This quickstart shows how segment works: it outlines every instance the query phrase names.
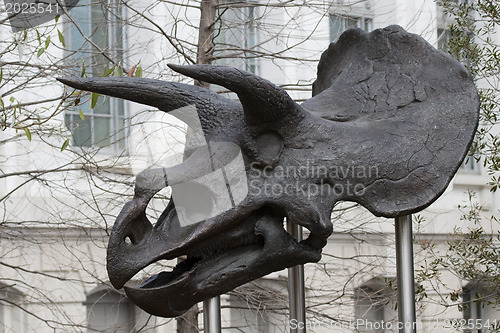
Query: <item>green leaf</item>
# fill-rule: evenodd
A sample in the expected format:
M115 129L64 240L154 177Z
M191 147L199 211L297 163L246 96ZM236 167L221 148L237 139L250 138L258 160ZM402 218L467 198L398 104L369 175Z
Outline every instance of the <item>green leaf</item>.
M82 121L83 120L84 121L85 120L85 116L81 109L79 111L79 115Z
M57 16L56 14L55 21L57 24L60 17L59 13Z
M91 95L91 108L94 109L96 105L98 100L99 94L97 93L92 92Z
M104 77L108 77L109 76L114 72L115 68L116 67L111 67L113 68L106 69L103 74L102 76Z
M44 48L40 48L37 53L37 57L40 57L45 51L45 49Z
M68 146L70 141L69 137L63 144L61 148L61 151L64 151Z
M24 130L28 139L28 141L30 141L31 143L32 138L31 133L28 127L25 127Z
M59 29L57 29L58 35L59 40L63 47L65 47L65 40L63 35Z
M114 72L113 76L118 77L122 77L124 74L121 63L117 65Z
M84 77L85 73L85 61L83 58L82 66L81 77Z
M3 68L0 68L0 83L1 83L3 76Z
M136 68L135 75L137 77L142 77L142 68L143 67L139 66Z
M13 96L10 97L10 102L13 103L15 102L15 100Z
M50 44L50 37L49 35L45 41L45 49L49 49L48 48Z

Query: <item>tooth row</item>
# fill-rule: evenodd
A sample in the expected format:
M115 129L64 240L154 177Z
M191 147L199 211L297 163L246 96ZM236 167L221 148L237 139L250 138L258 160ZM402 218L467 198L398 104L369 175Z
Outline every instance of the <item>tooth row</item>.
M235 248L240 247L246 246L257 242L257 238L255 234L248 234L234 239L229 239L210 244L201 249L198 249L188 253L188 257L200 257L203 259Z

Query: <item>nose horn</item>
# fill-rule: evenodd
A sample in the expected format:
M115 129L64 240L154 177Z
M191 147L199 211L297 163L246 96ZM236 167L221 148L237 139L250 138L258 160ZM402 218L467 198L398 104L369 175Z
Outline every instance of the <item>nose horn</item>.
M136 249L146 242L150 235L153 228L146 216L145 210L150 198L146 199L149 195L145 198L137 195L136 190L136 197L124 206L113 227L110 235L107 252L107 269L111 284L118 290L137 273L137 267L141 267L143 259L140 256L142 252Z
M166 169L162 168L144 170L136 176L136 182L134 199L126 204L118 216L111 232L107 250L107 269L111 284L117 289L121 288L139 271L150 263L155 261L170 250L169 246L155 230L146 215L146 209L149 202L155 194L171 182L176 183L189 179L190 174L185 171L192 168L186 168L186 160L183 164Z

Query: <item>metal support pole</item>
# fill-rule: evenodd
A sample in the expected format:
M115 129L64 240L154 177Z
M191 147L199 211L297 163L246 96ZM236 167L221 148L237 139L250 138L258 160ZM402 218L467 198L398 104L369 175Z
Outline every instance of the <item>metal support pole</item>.
M305 324L306 320L305 311L305 298L304 275L304 265L298 265L288 269L288 291L289 297L290 329L290 333L306 333ZM287 221L287 229L290 234L300 242L302 239L302 227Z
M416 333L416 321L415 300L414 277L413 241L412 234L412 226L411 215L408 215L395 218L396 250L397 281L398 291L398 311L399 333Z
M204 333L221 333L221 314L220 299L220 295L206 300L203 303L204 325Z

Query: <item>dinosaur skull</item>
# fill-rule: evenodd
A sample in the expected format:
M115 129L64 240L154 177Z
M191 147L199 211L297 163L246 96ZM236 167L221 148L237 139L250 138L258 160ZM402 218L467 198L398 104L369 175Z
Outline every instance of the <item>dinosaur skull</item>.
M205 65L169 66L175 71L199 80L223 86L238 94L239 101L230 100L203 88L177 83L137 78L67 78L58 80L72 87L126 99L156 107L166 112L189 106L195 107L200 119L199 126L205 142L186 151L187 158L181 165L167 169L147 170L137 176L135 197L124 206L113 228L108 247L107 266L110 279L115 288L124 288L131 300L151 314L167 317L179 316L197 302L226 292L242 284L281 269L318 260L332 230L331 211L337 201L355 201L378 216L393 217L418 211L429 205L444 191L466 154L478 122L478 97L471 78L463 66L447 55L436 50L421 38L394 25L368 34L356 29L345 32L321 57L312 97L300 105L293 101L284 90L253 74L229 67ZM218 193L238 186L247 190L235 200L233 196L228 208L195 223L182 223L180 207L176 209L176 184L191 184L195 188L190 193L200 195L200 205L209 211L215 202L223 202ZM162 259L173 259L185 257L172 271L155 275L138 287L124 286L140 270ZM147 204L160 188L171 185L174 197L154 226L144 214ZM191 181L225 168L227 178L219 189L198 187ZM282 228L284 219L309 230L307 239L298 242ZM241 160L239 173L227 167L236 155ZM191 116L178 112L177 117L189 124L193 121Z

